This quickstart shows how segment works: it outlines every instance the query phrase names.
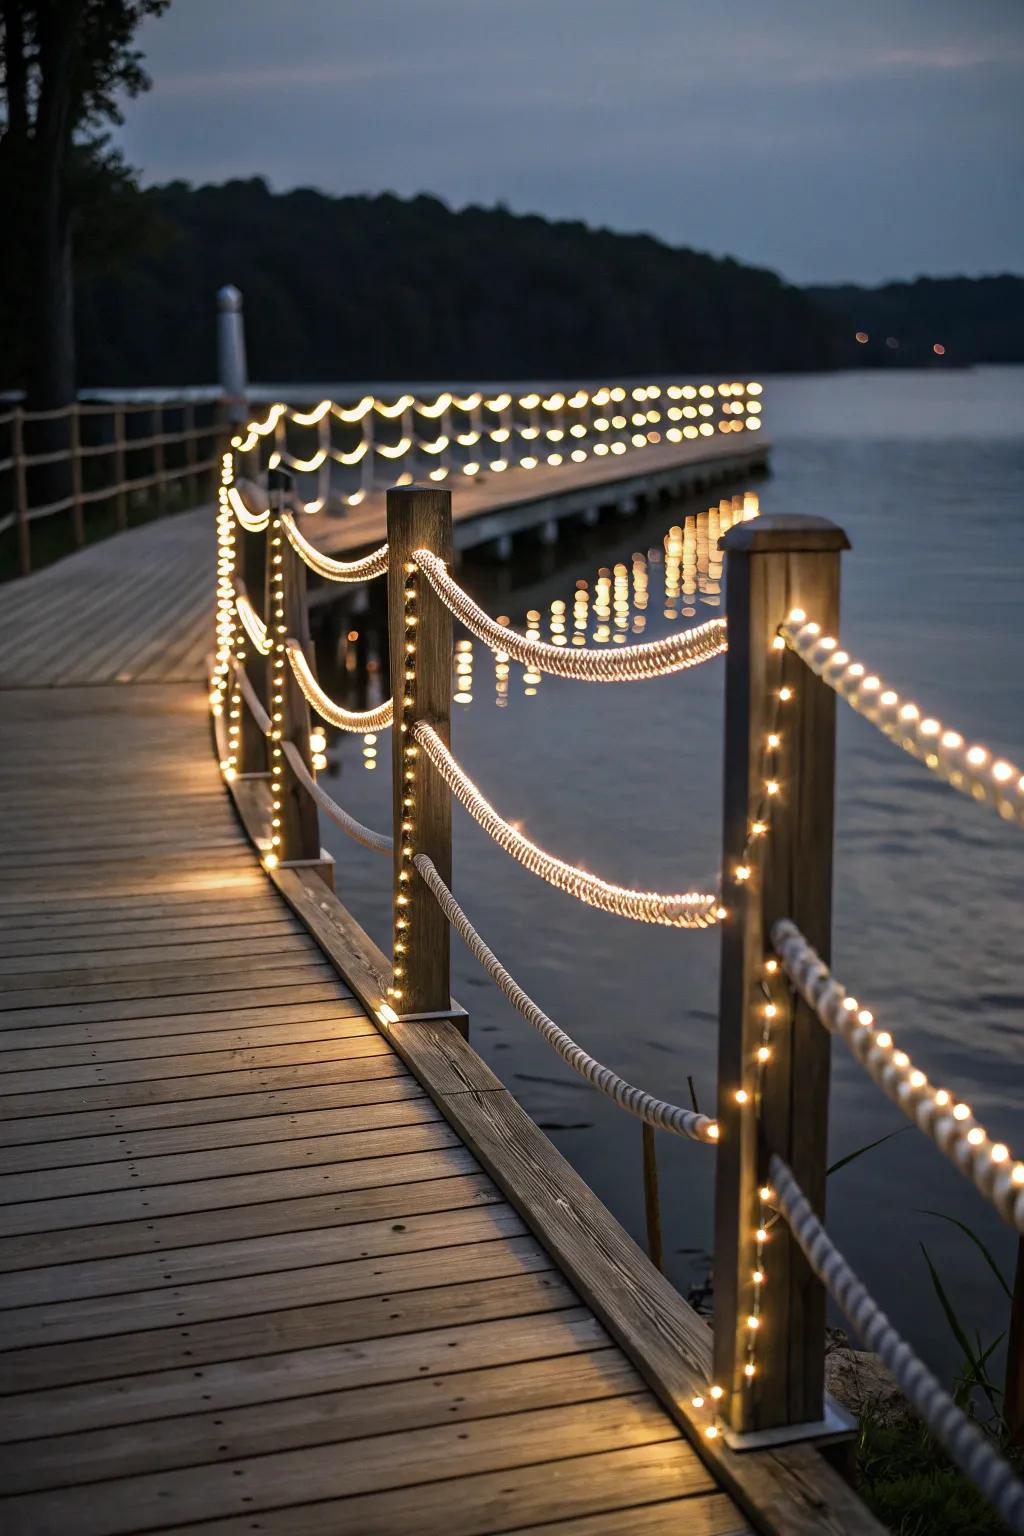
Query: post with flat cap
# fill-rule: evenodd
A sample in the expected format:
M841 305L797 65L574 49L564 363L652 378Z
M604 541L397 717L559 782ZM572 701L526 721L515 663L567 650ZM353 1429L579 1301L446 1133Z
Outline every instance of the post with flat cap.
M424 548L448 563L452 557L451 492L445 489L412 485L387 491L388 593L391 685L394 702L393 751L394 925L391 1007L403 1018L431 1015L451 1016L449 934L447 920L413 865L415 855L428 855L445 884L451 885L451 793L413 742L412 729L419 720L430 724L444 743L450 746L450 704L453 651L452 616L415 564L414 551Z
M317 808L301 779L312 774L309 707L288 659L288 642L296 642L314 674L317 660L311 639L306 594L305 565L284 534L281 519L292 496L292 479L287 470L269 469L267 478L270 507L264 612L271 644L268 696L271 725L270 756L273 832L279 841L272 845L282 866L312 866L331 885L330 864L321 858ZM296 763L305 774L296 773Z
M773 1153L787 1161L819 1217L824 1215L831 1039L810 1008L788 988L773 956L770 935L774 922L790 917L827 962L830 954L835 745L835 694L782 643L778 628L793 609L802 609L830 634L838 633L840 552L850 546L842 530L821 517L769 515L735 527L726 535L728 648L725 673L725 752L718 1116L720 1132L716 1172L714 1376L728 1441L739 1446L825 1434L824 1361L825 1295L782 1220L773 1221L767 1167Z
M225 416L228 423L233 426L246 422L248 413L248 384L245 339L241 292L230 283L218 290L218 371Z

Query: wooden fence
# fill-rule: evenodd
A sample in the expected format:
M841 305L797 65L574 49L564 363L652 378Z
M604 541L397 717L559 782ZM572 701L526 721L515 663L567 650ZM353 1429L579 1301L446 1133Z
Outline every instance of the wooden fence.
M166 399L140 401L78 401L54 411L29 411L17 405L0 415L0 536L13 531L17 547L17 568L23 576L33 569L33 524L67 517L63 532L73 548L87 543L99 512L105 514L107 525L118 530L128 527L134 509L140 506L192 506L214 495L222 414L219 400Z

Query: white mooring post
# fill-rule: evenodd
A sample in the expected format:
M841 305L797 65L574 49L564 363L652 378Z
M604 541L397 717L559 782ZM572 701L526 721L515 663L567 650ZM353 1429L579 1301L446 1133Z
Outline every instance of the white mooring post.
M229 283L218 291L218 372L226 418L230 425L245 423L248 415L248 383L245 339L241 292Z

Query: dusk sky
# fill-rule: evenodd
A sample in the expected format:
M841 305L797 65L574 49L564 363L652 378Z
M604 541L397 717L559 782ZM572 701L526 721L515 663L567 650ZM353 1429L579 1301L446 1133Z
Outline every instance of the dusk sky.
M793 281L880 281L918 276L1024 270L1024 0L733 0L718 6L699 0L314 0L176 0L139 35L154 84L151 94L129 105L121 142L146 182L264 176L278 190L307 185L329 192L432 192L456 208L474 202L654 234L664 239L774 268Z

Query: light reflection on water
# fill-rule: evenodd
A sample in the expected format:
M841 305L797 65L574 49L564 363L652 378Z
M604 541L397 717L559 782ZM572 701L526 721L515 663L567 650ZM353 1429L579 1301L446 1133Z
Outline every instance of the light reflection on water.
M867 374L768 381L765 416L775 444L772 478L755 486L763 510L824 512L845 527L855 548L845 559L843 636L853 653L958 729L1018 761L1024 756L1024 628L1021 619L1024 369L983 369L971 373ZM835 969L935 1079L959 1089L994 1135L1023 1151L1021 1022L1024 1005L1024 843L1019 832L953 792L841 705L836 864ZM630 687L591 687L533 674L463 638L456 659L453 749L491 801L546 848L623 884L665 889L706 886L719 865L722 714L722 663ZM718 936L634 925L578 905L511 862L455 807L455 889L476 926L535 999L590 1050L645 1087L686 1104L690 1075L702 1109L714 1107ZM467 558L460 579L488 610L553 643L607 645L654 638L716 612L723 596L717 539L740 508L666 507L567 533L554 550L525 544L508 565ZM1005 1325L999 1291L961 1233L921 1211L939 1209L971 1224L1009 1270L1014 1246L1007 1230L924 1138L910 1130L837 1174L830 1192L830 1228L892 1316L940 1367L955 1360L918 1246L927 1243L968 1322L990 1338ZM642 1233L639 1126L570 1075L504 1002L456 940L452 989L471 1014L474 1044L635 1236ZM700 1278L711 1233L712 1153L659 1137L667 1249L673 1278L683 1287ZM332 740L328 786L354 814L381 828L389 824L389 741ZM907 1123L837 1044L831 1110L835 1157ZM338 858L338 891L382 945L389 935L389 867L325 825L324 840ZM361 639L338 649L340 664L366 679L351 697L371 704L384 683L372 613L350 623Z

